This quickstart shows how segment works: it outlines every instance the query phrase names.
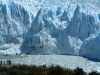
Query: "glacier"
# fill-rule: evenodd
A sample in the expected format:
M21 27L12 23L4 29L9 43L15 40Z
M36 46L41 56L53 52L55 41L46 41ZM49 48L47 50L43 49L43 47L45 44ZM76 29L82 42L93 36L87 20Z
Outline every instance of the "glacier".
M100 52L100 17L99 0L96 0L95 4L93 0L90 1L92 2L81 0L79 2L76 0L63 0L62 2L59 0L58 1L54 0L36 0L38 1L30 0L0 0L0 54L6 55L6 54L10 55L23 54L49 54L68 55L75 55L82 56L95 59L100 60L100 56L99 58Z

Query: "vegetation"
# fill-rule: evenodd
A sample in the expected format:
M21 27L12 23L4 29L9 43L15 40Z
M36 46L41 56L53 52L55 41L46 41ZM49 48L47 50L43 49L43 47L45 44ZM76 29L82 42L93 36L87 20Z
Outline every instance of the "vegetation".
M84 72L82 68L77 68L73 70L69 69L63 69L62 67L58 66L53 66L53 65L50 67L46 67L45 65L37 67L35 66L19 65L15 65L17 66L12 66L8 67L4 66L0 66L0 75L100 75L100 73L92 72L88 74L85 72Z

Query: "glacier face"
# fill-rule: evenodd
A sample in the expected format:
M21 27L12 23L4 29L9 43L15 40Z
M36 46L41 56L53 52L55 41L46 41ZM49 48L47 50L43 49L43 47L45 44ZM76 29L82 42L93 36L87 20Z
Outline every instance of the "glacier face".
M100 61L99 55L100 47L99 49L100 41L100 12L98 8L94 5L90 3L86 2L87 3L75 3L74 0L71 2L70 0L63 2L57 1L41 0L33 1L29 0L23 1L22 2L19 0L3 0L5 1L1 1L0 6L0 53L3 54L62 54L75 55L86 56L84 57L99 59Z

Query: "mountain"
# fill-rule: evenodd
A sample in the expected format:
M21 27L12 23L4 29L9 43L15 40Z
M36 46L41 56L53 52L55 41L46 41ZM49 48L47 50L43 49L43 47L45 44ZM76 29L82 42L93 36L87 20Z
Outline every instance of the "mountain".
M64 1L57 0L59 1L53 0L36 0L38 1L32 0L1 0L0 3L0 53L3 54L9 54L13 55L18 54L56 54L63 55L61 54L68 55L78 55L86 57L100 60L100 56L99 58L100 52L100 27L100 17L99 0L93 1L95 0L88 1L80 0L79 2L76 0L62 0ZM94 4L92 3L95 2Z

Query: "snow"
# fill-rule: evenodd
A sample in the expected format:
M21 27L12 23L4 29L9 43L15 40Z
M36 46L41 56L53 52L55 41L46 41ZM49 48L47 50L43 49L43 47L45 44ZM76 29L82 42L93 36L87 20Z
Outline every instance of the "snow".
M100 39L99 40L100 34L99 36L100 30L100 8L99 10L100 4L99 6L100 1L98 0L86 0L62 0L64 1L58 0L59 1L53 0L0 0L0 46L0 53L3 54L8 54L13 55L17 53L20 54L58 54L63 55L61 54L70 55L78 55L86 57L100 60L99 53L100 53L100 49L99 47L100 43L98 42Z

